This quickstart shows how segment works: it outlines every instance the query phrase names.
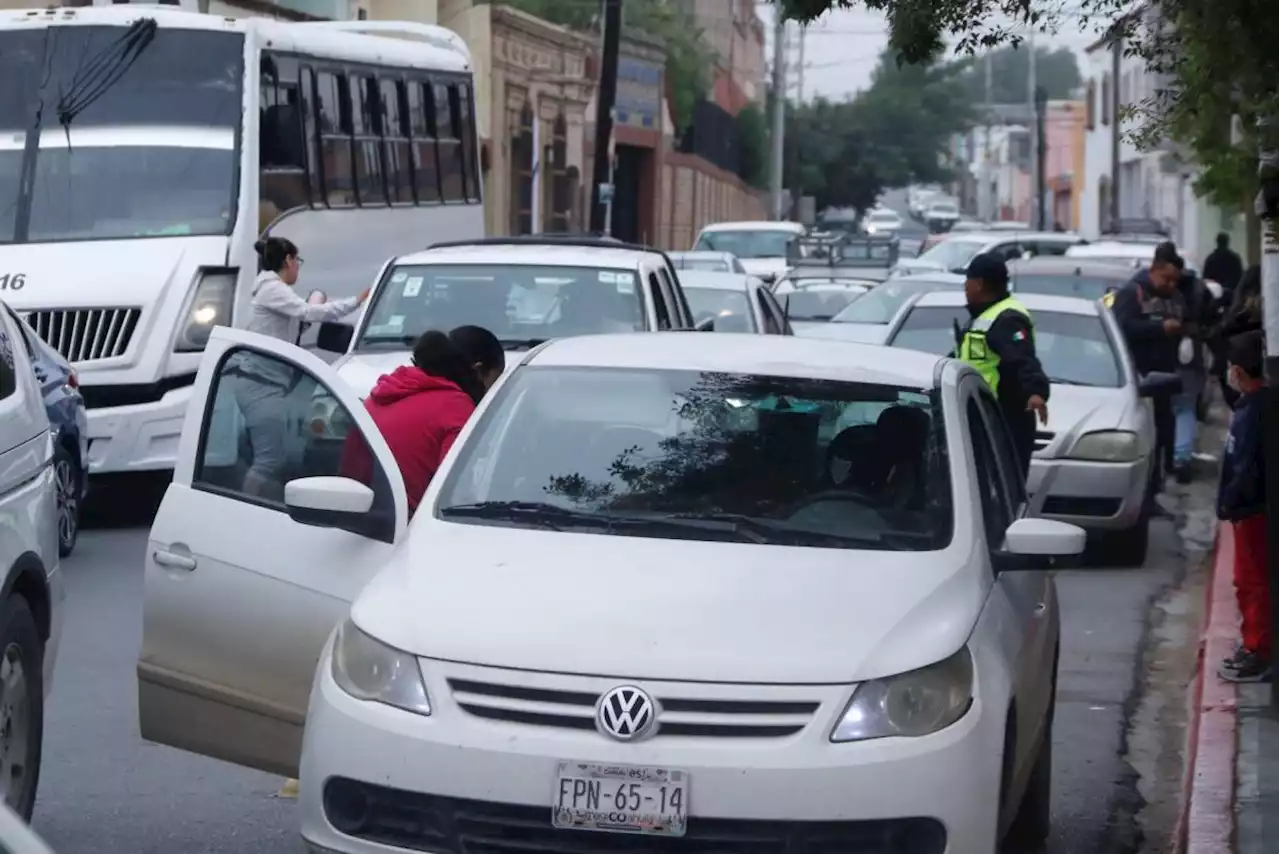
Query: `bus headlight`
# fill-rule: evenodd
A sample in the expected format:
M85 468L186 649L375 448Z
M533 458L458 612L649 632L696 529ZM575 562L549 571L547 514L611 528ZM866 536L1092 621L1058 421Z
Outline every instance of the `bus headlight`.
M230 325L237 277L234 271L203 273L184 314L185 325L180 332L175 344L175 350L179 352L199 352L205 349L212 329L219 325Z

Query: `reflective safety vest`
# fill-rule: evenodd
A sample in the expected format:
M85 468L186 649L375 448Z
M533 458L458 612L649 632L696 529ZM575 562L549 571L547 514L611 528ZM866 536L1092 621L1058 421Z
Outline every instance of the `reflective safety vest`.
M987 346L987 333L996 319L1007 310L1017 311L1023 315L1031 322L1030 312L1019 302L1010 296L989 307L970 323L969 327L964 331L957 350L957 358L975 368L993 391L998 394L1000 357Z

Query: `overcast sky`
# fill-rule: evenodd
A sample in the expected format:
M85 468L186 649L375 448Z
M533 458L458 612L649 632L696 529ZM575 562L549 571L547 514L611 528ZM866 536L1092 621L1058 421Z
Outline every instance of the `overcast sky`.
M803 94L806 101L818 95L833 100L845 100L869 85L871 73L887 40L885 19L877 13L858 8L831 12L808 27L804 42ZM1099 37L1090 25L1081 33L1078 17L1067 11L1059 32L1054 35L1036 33L1036 44L1053 48L1068 47L1076 51L1083 76L1085 67L1084 49ZM798 28L793 23L789 36L788 81L791 97L799 95L797 67L799 63ZM766 25L766 63L771 67L774 18L772 5L767 2L758 2L758 13ZM1070 3L1056 4L1061 8L1071 9Z

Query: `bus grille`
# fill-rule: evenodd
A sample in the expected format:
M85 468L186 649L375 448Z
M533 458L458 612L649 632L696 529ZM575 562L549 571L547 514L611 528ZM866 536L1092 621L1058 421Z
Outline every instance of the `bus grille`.
M56 309L34 310L25 314L24 318L42 339L73 363L121 357L126 352L141 315L140 308L98 308L94 309Z

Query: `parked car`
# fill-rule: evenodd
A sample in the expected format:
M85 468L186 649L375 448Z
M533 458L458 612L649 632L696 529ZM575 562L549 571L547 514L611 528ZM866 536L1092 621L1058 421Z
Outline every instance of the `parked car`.
M788 278L775 287L774 294L783 304L786 315L797 334L805 334L817 326L825 325L856 299L878 284L872 281L852 279L824 278Z
M964 277L956 274L935 272L893 278L878 285L854 300L828 323L797 329L796 334L807 337L819 337L853 342L877 344L883 343L890 330L895 318L913 296L939 289L963 291Z
M971 260L979 254L997 253L1007 260L1048 255L1062 255L1071 247L1085 242L1079 236L1069 233L1056 232L1010 231L992 229L987 231L954 233L916 258L901 262L896 267L895 274L901 275L932 270L963 273Z
M1107 541L1109 562L1138 567L1146 558L1150 504L1156 490L1158 466L1154 459L1155 432L1151 407L1145 397L1151 388L1140 383L1119 329L1110 312L1097 300L1019 293L1018 298L1034 317L1037 354L1052 384L1048 425L1039 429L1027 487L1033 514L1076 524ZM885 342L891 346L943 355L955 350L954 324L966 325L969 319L963 293L945 291L922 294L897 318Z
M692 247L693 251L727 252L738 258L746 272L760 278L770 285L787 270L787 246L794 240L805 235L808 229L801 223L778 221L747 221L743 222L723 222L706 226L701 230Z
M21 332L24 345L43 394L47 416L54 434L54 468L57 487L59 543L60 556L65 557L71 554L77 542L84 502L89 488L88 455L88 429L85 402L80 392L77 372L61 353L45 341L21 318L6 307Z
M495 846L552 851L605 848L656 846L722 850L726 839L771 851L795 846L856 851L890 838L900 851L994 851L1002 835L1021 845L1041 845L1049 834L1054 710L1061 630L1053 571L1078 560L1086 535L1071 524L1023 517L1024 487L992 394L972 368L932 356L778 336L639 334L558 339L529 352L491 391L457 440L409 526L403 487L394 461L357 396L327 364L300 348L240 330L215 329L193 388L175 474L149 536L138 709L143 738L298 778L302 837L315 850L376 853L396 848L463 852L476 832ZM381 473L369 485L323 468L292 472L277 503L208 487L201 453L229 360L247 349L330 390L368 445ZM876 424L841 425L845 411L875 408Z
M927 228L932 232L947 232L960 218L959 207L953 199L939 198L930 201L924 212L924 221Z
M791 334L785 311L768 287L756 277L741 273L693 271L681 272L681 285L696 323L719 332L733 332L759 334Z
M1125 265L1070 256L1046 256L1024 260L1015 260L1008 263L1012 289L1021 294L1041 294L1097 300L1121 288L1132 278L1133 270Z
M669 252L668 256L677 270L696 270L716 272L725 272L746 273L745 269L737 258L728 252L691 251L683 252Z
M25 820L30 820L36 799L43 743L44 705L57 657L65 595L59 557L58 503L54 469L55 448L41 388L22 340L24 333L7 306L0 310L0 571L4 572L0 595L0 648L3 652L3 701L0 708L0 764L6 779L0 798Z
M886 208L877 208L868 213L864 219L863 228L867 235L893 235L900 231L904 225L902 217L894 210Z
M0 851L4 854L54 854L53 850L41 839L21 817L6 805L0 803Z

